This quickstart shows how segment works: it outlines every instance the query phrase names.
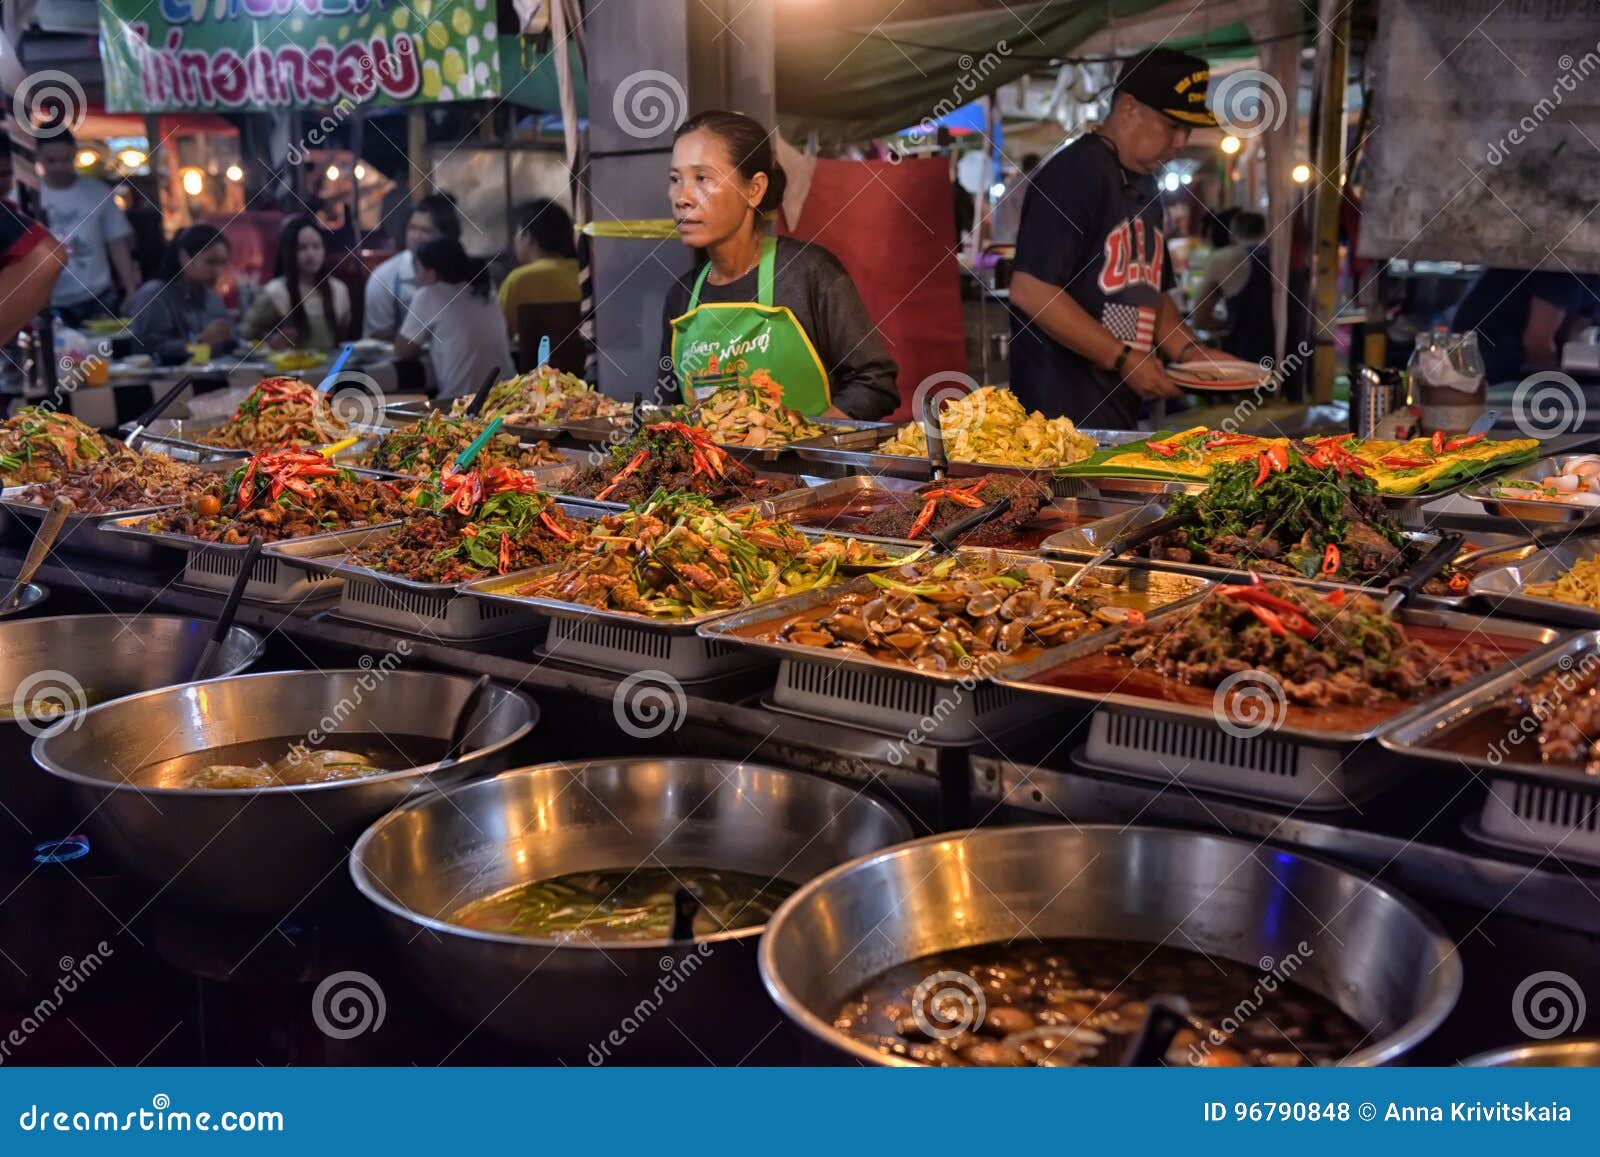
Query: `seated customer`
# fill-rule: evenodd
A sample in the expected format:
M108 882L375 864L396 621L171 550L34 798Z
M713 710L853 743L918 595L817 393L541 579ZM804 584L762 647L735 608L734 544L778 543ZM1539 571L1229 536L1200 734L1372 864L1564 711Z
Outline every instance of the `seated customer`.
M278 237L274 277L266 283L253 301L240 327L244 338L251 341L265 340L275 348L303 347L324 350L334 348L351 337L351 303L348 287L334 275L327 266L328 236L313 218L295 215L286 222Z
M230 314L214 288L229 261L229 244L217 228L207 225L194 225L179 232L170 242L163 257L157 283L146 283L130 302L131 333L139 349L162 364L173 365L189 360L191 343L208 343L212 357L231 352L239 345Z
M429 241L439 239L460 239L461 221L453 199L446 194L436 193L424 197L416 203L407 221L405 239L407 248L384 261L375 269L365 285L363 336L371 339L392 340L400 330L419 283L415 276L414 256L419 247Z
M473 394L492 369L503 379L512 376L514 369L502 315L481 284L481 272L455 239L444 238L423 243L413 254L417 289L395 342L396 356L404 358L427 356L439 399Z
M563 208L550 199L539 199L526 206L515 240L515 252L519 263L500 286L499 299L509 334L517 333L517 309L522 305L573 303L580 301L579 273L571 218Z

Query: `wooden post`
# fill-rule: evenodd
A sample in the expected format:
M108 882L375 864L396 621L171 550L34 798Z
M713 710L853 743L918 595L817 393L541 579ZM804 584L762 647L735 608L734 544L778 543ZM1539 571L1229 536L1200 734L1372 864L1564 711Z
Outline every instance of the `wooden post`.
M1348 43L1351 33L1350 4L1321 0L1323 17L1317 36L1316 74L1318 103L1314 197L1312 290L1313 322L1313 398L1316 403L1332 402L1335 371L1335 335L1331 324L1337 312L1339 219L1342 202L1345 102L1348 61ZM1283 164L1288 158L1273 157L1270 163Z
M413 203L430 192L431 176L427 153L426 126L423 109L413 106L407 110L407 150L410 167L409 184Z

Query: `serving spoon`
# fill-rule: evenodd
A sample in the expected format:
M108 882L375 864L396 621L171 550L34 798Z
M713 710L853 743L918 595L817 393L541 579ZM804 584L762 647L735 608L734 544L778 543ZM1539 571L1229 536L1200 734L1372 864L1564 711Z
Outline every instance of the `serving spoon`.
M1094 570L1124 553L1185 525L1191 520L1191 516L1182 514L1167 514L1141 526L1118 534L1090 559L1061 586L1065 590L1074 589Z
M34 574L47 556L74 505L70 498L62 495L54 499L11 587L0 602L0 614L8 614L13 610Z
M482 674L474 682L457 713L451 731L446 751L438 764L441 769L458 761L465 744L470 720L491 682L490 675Z
M1147 1013L1143 1026L1127 1048L1121 1061L1122 1067L1153 1067L1161 1064L1177 1033L1190 1025L1189 1019L1190 1007L1184 997L1172 995L1157 995L1147 1000Z
M497 383L499 376L499 366L491 369L469 403L465 412L468 417L476 417L481 411L493 387Z
M258 532L252 535L244 553L242 564L206 643L199 658L190 671L189 682L196 682L206 678L231 629L240 602L264 543Z

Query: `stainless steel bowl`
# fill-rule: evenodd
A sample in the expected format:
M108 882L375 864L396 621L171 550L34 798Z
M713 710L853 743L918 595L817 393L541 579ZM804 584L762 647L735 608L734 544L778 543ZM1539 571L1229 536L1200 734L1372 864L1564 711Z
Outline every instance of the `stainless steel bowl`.
M762 993L754 961L758 926L701 938L693 942L641 941L606 947L477 932L444 920L462 905L509 887L575 871L655 866L735 869L800 882L851 858L908 838L912 829L897 812L853 789L802 773L713 760L640 758L522 768L427 799L388 815L363 836L351 853L351 872L357 887L383 914L398 947L433 996L466 1022L542 1054L582 1063L725 1059L737 1062L783 1022Z
M1456 947L1425 912L1382 886L1321 861L1227 837L1164 829L1045 825L994 828L927 838L846 864L816 879L788 899L769 922L760 951L760 968L768 992L782 1010L826 1047L831 1060L905 1065L831 1028L831 1020L844 1001L885 970L936 952L1027 937L1120 939L1194 950L1256 966L1264 958L1303 957L1293 979L1325 997L1371 1032L1368 1044L1348 1059L1350 1064L1376 1064L1397 1058L1441 1024L1459 996L1463 975Z
M30 613L49 596L49 588L37 583L29 583L20 594L15 606L8 609L0 609L0 620L14 619L24 617ZM0 586L8 590L13 580L4 580Z
M1529 1043L1481 1053L1459 1062L1463 1067L1600 1067L1600 1039L1570 1039L1570 1040Z
M101 614L9 619L0 623L0 701L13 709L0 723L0 757L5 763L0 779L0 838L41 840L67 835L84 811L75 811L66 785L36 770L29 752L40 731L79 726L69 711L78 704L87 705L186 681L215 625L203 619L155 614L123 615ZM217 659L217 671L233 675L250 667L265 647L259 634L239 626L233 627ZM16 718L19 696L31 702L60 703L70 713L32 721Z
M537 706L522 693L492 685L471 717L465 757L447 767L438 763L342 782L246 789L167 788L128 782L142 768L232 744L283 739L285 748L318 730L335 746L340 734L380 733L446 740L474 682L466 676L379 668L265 673L179 686L132 696L90 709L69 729L39 738L32 752L41 768L70 785L96 845L159 887L161 897L203 905L209 910L287 915L336 874L351 844L374 819L412 797L505 767L513 745L529 733L537 719Z

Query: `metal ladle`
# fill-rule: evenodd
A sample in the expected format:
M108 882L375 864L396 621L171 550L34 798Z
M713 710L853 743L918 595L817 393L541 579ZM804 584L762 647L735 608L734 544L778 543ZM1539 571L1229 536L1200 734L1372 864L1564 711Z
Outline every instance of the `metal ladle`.
M74 505L71 499L63 495L53 501L12 585L0 602L0 614L7 614L12 611L37 570L47 556Z

